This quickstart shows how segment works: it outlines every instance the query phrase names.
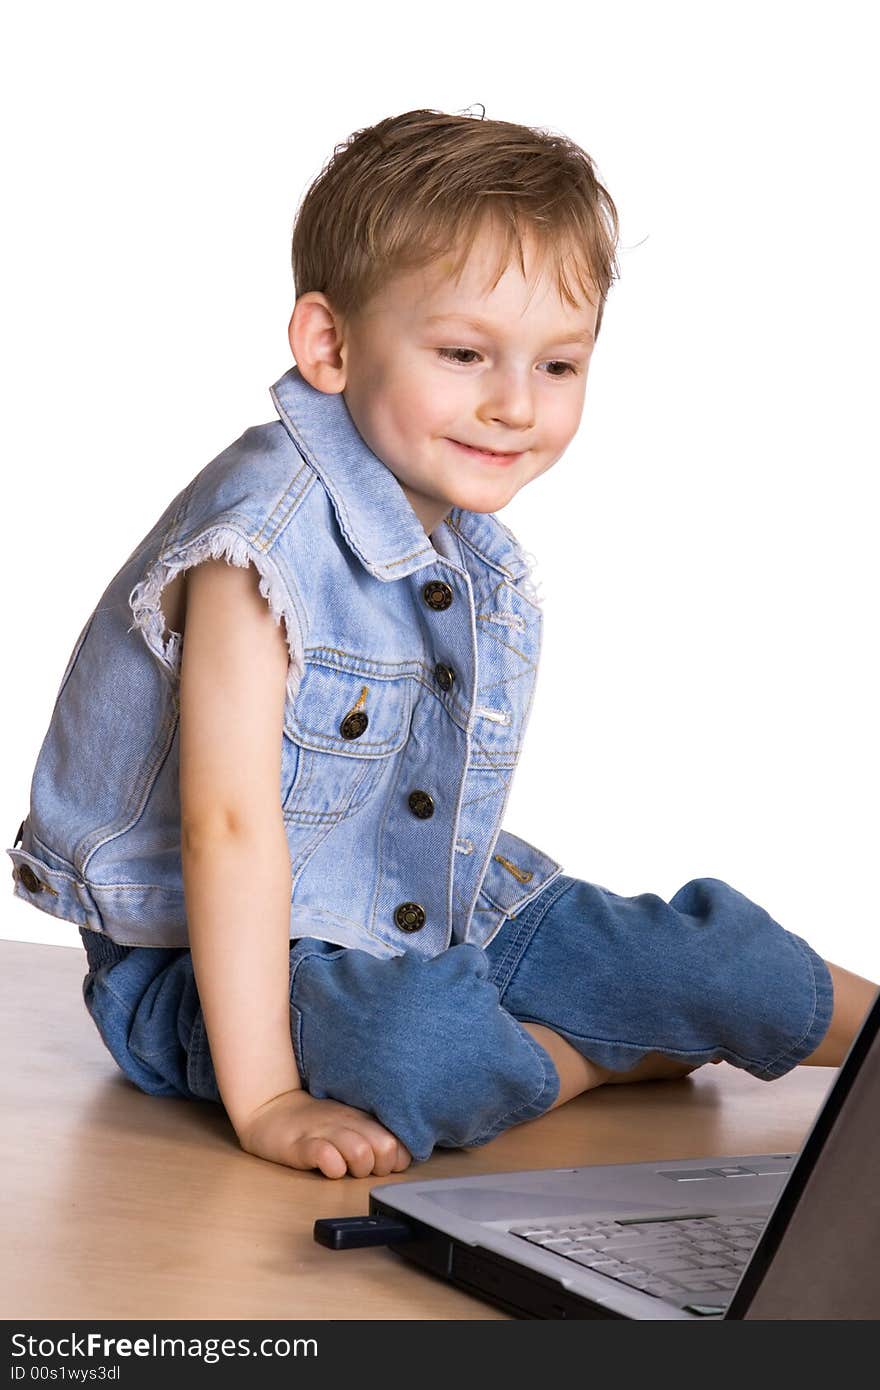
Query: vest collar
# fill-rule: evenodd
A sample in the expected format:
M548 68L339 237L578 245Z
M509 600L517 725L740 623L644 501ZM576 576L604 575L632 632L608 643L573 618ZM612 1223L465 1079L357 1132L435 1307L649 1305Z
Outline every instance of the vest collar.
M394 474L369 448L355 426L342 394L326 394L311 386L294 366L271 387L269 392L283 424L297 448L318 475L331 500L341 531L348 545L371 574L382 580L395 580L437 561L437 553ZM523 552L508 528L494 516L454 507L444 523L486 562L515 581L528 574L529 566Z

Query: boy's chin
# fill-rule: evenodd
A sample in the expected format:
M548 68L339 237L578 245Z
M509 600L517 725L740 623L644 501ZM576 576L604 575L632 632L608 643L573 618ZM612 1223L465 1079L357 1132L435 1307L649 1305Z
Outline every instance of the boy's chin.
M505 486L497 483L493 486L486 486L456 489L451 505L476 513L485 514L498 511L510 501L518 489L509 483Z

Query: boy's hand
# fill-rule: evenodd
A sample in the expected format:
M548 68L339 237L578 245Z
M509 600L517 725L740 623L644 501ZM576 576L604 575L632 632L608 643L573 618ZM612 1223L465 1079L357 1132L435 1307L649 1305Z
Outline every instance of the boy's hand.
M327 1178L340 1178L349 1173L354 1177L381 1176L405 1170L411 1162L411 1155L403 1144L372 1116L361 1110L329 1100L317 1100L301 1089L294 1089L277 1096L260 1107L236 1128L240 1144L248 1152L265 1159L299 1169L319 1169Z

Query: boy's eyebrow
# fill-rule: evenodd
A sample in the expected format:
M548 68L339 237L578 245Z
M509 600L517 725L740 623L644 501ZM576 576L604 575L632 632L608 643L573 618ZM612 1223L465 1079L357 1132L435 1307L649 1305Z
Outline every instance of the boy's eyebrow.
M431 324L442 321L455 321L471 328L479 332L492 333L493 325L477 318L457 313L442 313L428 316L425 322ZM595 340L594 335L590 330L586 329L581 332L568 332L556 339L552 339L555 344L562 345L571 343L584 344L592 344Z

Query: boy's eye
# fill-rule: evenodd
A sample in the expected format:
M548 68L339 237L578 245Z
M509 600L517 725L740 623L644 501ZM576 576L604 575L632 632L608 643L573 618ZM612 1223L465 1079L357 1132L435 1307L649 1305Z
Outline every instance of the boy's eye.
M561 377L570 374L577 374L577 368L573 363L562 361L551 361L546 364L548 368L559 368L562 370L556 371L548 371L548 375Z
M438 350L439 355L446 360L467 364L480 356L475 350L462 348L442 348Z

